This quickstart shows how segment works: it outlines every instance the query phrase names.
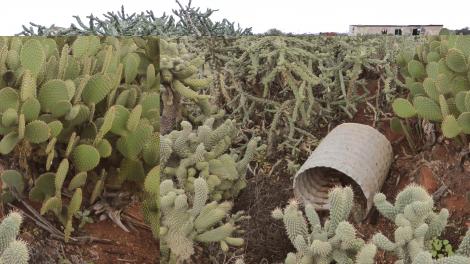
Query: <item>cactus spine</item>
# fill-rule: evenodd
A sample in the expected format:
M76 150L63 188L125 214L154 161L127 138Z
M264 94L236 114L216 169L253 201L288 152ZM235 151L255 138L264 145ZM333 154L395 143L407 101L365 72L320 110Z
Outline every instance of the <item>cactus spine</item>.
M297 201L293 200L283 209L277 208L272 213L273 218L278 219L283 221L289 238L296 249L296 253L290 252L285 259L285 264L291 264L310 263L314 264L325 263L355 263L359 264L374 263L376 249L374 245L365 243L362 239L356 237L356 229L347 221L353 205L353 192L351 187L336 187L329 192L329 200L331 205L330 216L322 227L320 219L313 206L309 204L305 204L305 215L299 210Z
M17 240L17 236L19 232L21 224L23 220L22 216L16 212L12 212L4 218L0 224L0 264L27 264L29 260L29 252L26 243L21 240Z

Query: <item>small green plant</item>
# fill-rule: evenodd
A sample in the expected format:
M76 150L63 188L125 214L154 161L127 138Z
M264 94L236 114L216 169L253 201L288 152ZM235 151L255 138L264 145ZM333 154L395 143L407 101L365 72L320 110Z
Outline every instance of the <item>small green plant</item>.
M442 240L436 237L434 237L430 242L431 253L433 258L437 259L445 257L454 255L453 248L451 244L450 244L448 240Z
M80 222L78 226L79 229L83 228L86 224L90 223L94 223L93 219L90 215L90 210L84 210L82 211L78 211L75 215L76 218L79 219Z

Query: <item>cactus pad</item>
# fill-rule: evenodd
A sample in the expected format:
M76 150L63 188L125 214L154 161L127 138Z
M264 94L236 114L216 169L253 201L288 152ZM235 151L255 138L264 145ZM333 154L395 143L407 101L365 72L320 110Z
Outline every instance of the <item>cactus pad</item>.
M25 130L25 138L29 141L33 143L41 143L47 141L48 138L49 140L50 134L50 130L48 125L43 121L39 120L35 120L27 124Z
M453 48L448 50L446 58L446 62L448 67L452 70L459 73L466 72L468 69L467 60L466 62L465 54L459 50Z
M40 101L42 111L49 112L54 108L57 102L62 101L69 101L68 92L65 82L57 79L52 79L54 80L50 80L43 85L39 91L38 97L39 103Z
M426 97L420 96L418 96L414 98L413 103L418 115L422 118L432 121L441 121L442 117L441 110L438 104L432 100Z
M20 56L21 65L32 72L33 74L37 76L44 66L46 57L45 53L41 44L39 40L35 39L30 39L24 43L21 49Z
M392 107L394 111L399 117L404 118L410 118L416 115L416 111L413 106L408 100L400 98L398 98L392 103Z
M442 131L444 136L448 138L453 138L460 134L460 133L462 130L462 129L457 121L454 116L450 115L448 115L444 117L442 124Z
M73 150L72 155L72 159L74 164L78 171L82 172L84 171L88 171L96 167L99 163L100 159L100 155L97 149L91 145L87 145L83 144L78 146Z
M100 75L95 75L90 78L85 87L82 93L82 98L85 103L89 105L92 104L96 104L103 100L108 94L112 89L110 76L98 74Z

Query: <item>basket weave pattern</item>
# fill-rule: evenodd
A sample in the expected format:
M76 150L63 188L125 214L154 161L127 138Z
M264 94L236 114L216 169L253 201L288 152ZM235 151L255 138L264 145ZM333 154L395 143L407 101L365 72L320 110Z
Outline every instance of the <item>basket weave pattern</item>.
M348 177L358 184L366 200L367 206L365 215L371 210L373 196L380 190L387 176L393 157L393 153L391 145L386 137L370 126L354 123L344 123L334 128L322 141L301 167L294 178L294 190L297 196L305 202L311 203L318 209L328 210L327 195L329 188L333 187L335 181L334 177L342 177ZM340 172L334 176L326 175L318 168L330 168Z

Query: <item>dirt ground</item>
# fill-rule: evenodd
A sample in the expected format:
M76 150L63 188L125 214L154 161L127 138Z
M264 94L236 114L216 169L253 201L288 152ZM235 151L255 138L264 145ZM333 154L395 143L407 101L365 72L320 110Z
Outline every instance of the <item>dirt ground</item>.
M85 237L92 237L96 240L84 240L80 242L74 242L64 243L63 240L51 236L49 232L41 228L32 220L24 215L24 221L21 227L19 238L27 242L30 253L30 263L39 264L129 264L137 263L148 264L157 264L159 253L157 243L150 230L144 223L140 202L136 201L131 203L122 210L121 219L130 232L126 232L108 219L103 221L100 221L94 217L94 223L90 223L72 233L72 237L76 236ZM12 205L18 210L25 212L29 215L33 215L20 202L14 202ZM2 205L0 209L0 219L12 209L9 205ZM59 229L60 225L52 215L46 215L45 218L54 226ZM6 168L8 168L8 160L0 160L0 174ZM41 208L40 204L25 200L27 204L37 211ZM74 227L77 227L76 221Z
M450 213L449 223L441 237L450 241L454 248L458 246L467 228L470 224L470 205L469 201L470 179L470 159L461 151L465 148L453 141L438 139L435 144L430 145L414 154L410 150L405 139L400 135L394 133L389 129L389 120L383 120L375 123L375 127L391 141L395 157L387 179L381 191L392 201L398 192L408 184L414 182L425 186L435 199L436 209L447 208ZM282 263L287 253L294 249L286 235L282 222L271 219L271 211L278 206L282 207L286 205L289 199L293 198L292 179L287 172L286 162L282 162L272 171L273 164L284 156L281 152L274 159L256 163L251 174L247 176L248 182L247 187L236 200L234 211L245 210L252 218L243 223L242 227L246 232L244 236L246 243L245 247L236 251L236 255L244 255L245 263L250 264L261 264ZM381 216L376 210L372 210L366 220L356 226L358 230L358 235L367 241L377 232L381 231L385 235L393 238L394 224ZM362 104L352 122L374 125L373 119ZM395 259L391 256L380 251L376 257L376 263L393 263ZM424 140L416 137L414 142L418 145L427 145ZM369 86L372 93L376 90L376 81L372 81ZM381 109L388 113L391 109ZM210 263L223 263L214 261Z
M31 220L26 218L21 231L20 238L26 241L29 245L31 258L30 263L45 264L50 264L57 263L64 264L68 263L75 264L107 264L115 263L130 264L134 263L151 264L157 263L158 254L157 245L149 229L135 226L128 233L109 220L102 221L85 225L83 229L79 230L75 235L94 237L100 239L97 241L89 241L81 243L66 243L50 236L47 232L40 228ZM130 226L127 222L125 226Z
M433 195L436 211L446 207L450 213L448 224L440 238L449 240L455 250L470 224L470 155L464 151L469 148L454 141L439 138L439 129L429 132L437 138L431 142L418 132L414 133L414 141L417 146L423 146L414 153L410 149L407 142L403 136L392 132L389 126L389 120L393 115L389 104L382 103L380 111L386 114L379 119L374 121L373 114L364 104L358 106L358 111L351 122L361 123L373 126L387 137L392 144L394 153L394 159L387 178L381 191L387 196L390 201L394 201L396 195L406 186L411 183L421 184ZM284 207L293 196L292 181L292 174L288 173L286 154L280 150L272 157L259 157L253 162L247 176L248 185L240 194L235 201L234 212L243 210L252 218L241 223L241 227L245 232L242 236L245 240L245 246L241 248L231 248L230 257L223 255L217 244L206 248L196 247L196 254L190 263L233 264L236 258L243 257L246 264L274 264L283 263L286 255L294 249L286 234L282 221L274 220L271 216L271 211L277 207ZM393 239L394 224L380 215L376 210L372 209L368 216L363 222L355 224L358 232L358 236L367 241L376 233L380 232ZM376 263L387 264L396 261L392 255L378 251L376 258ZM367 85L370 95L377 94L377 80L372 80ZM262 127L267 120L262 120L258 125L255 120L251 125ZM315 134L320 138L324 137L328 131L322 131ZM329 125L331 129L340 123L336 122ZM244 128L252 131L257 129L249 128ZM375 99L373 105L377 106ZM300 159L306 160L306 156Z
M158 259L159 254L157 244L149 229L136 226L129 228L131 232L126 232L109 220L102 221L85 225L84 228L75 233L75 235L95 237L99 241L88 241L80 243L71 242L66 243L50 236L50 234L37 226L32 220L26 218L21 230L20 238L27 242L30 250L30 263L39 264L53 264L57 263L64 264L110 264L114 263L131 264L135 263L150 264L156 264ZM124 221L127 227L131 226Z

